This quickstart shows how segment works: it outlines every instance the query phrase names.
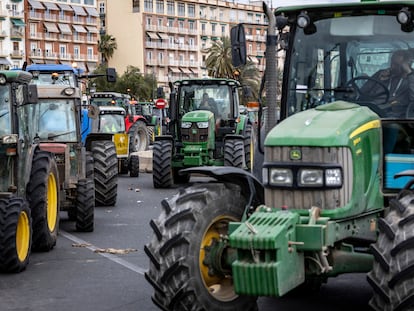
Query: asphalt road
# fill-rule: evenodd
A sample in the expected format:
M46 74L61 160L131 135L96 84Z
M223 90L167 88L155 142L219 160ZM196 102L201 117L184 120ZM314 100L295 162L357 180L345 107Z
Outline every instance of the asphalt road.
M148 266L148 260L143 250L145 244L150 240L152 232L148 225L150 218L156 218L160 210L160 203L163 198L170 197L177 192L177 189L153 189L152 184L152 175L141 173L137 179L124 176L119 177L117 206L113 207L96 207L95 216L95 230L91 233L79 233L74 230L74 223L67 220L67 215L63 213L60 225L60 233L56 247L52 251L45 253L33 253L28 268L20 274L0 274L0 311L86 311L93 310L106 311L115 310L130 311L143 310L147 311L158 310L151 300L152 289L145 280L144 274ZM329 311L354 309L361 310L370 310L367 305L371 292L363 274L353 274L338 277L329 281L319 292L305 295L294 292L282 298L259 298L259 311L282 310L286 311L307 310Z

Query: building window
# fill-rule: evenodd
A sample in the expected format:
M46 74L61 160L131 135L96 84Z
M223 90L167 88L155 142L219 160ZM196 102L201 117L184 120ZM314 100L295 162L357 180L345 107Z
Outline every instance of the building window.
M178 16L185 16L185 4L183 3L178 3L177 8L178 12Z
M173 19L169 19L168 22L168 27L173 27L174 25L174 20Z
M147 12L153 12L153 1L151 0L144 0L144 11Z
M187 7L188 13L188 17L195 17L195 5L193 4L188 4Z
M79 46L75 46L73 50L74 57L75 59L79 59L80 57L80 48Z
M160 14L164 14L164 1L162 0L157 0L156 3L156 12Z
M84 0L84 4L87 5L91 5L95 6L95 0Z
M184 26L184 22L183 21L179 21L178 25L180 33L182 30L183 32Z
M102 1L99 5L99 12L100 14L104 14L105 12L105 3L103 2Z
M140 0L132 0L133 13L134 12L139 12L140 10Z
M89 47L87 49L87 59L90 60L94 60L94 52L93 48Z
M168 1L167 4L167 14L170 15L175 15L175 6L174 1Z
M194 24L194 22L190 21L188 22L188 26L190 30L194 30L195 29Z

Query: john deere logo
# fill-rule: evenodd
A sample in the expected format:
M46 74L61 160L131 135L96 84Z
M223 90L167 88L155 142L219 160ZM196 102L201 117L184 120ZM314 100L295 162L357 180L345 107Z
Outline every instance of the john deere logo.
M290 159L293 160L300 160L302 156L301 151L299 150L291 150L290 153Z

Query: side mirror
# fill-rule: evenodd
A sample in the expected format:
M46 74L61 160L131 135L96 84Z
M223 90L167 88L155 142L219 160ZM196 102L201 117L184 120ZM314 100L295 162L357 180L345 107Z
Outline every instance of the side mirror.
M88 117L92 119L96 119L97 118L99 113L98 108L94 105L89 105L88 108Z
M30 104L34 104L37 103L38 99L38 92L37 85L35 84L28 84L28 85L24 87L27 87L27 92L25 92L27 95L26 102Z
M232 62L234 67L238 67L246 64L246 41L244 28L242 24L238 24L238 25L231 28L230 39L231 39L232 53Z
M116 72L115 68L107 68L106 71L107 82L116 82Z

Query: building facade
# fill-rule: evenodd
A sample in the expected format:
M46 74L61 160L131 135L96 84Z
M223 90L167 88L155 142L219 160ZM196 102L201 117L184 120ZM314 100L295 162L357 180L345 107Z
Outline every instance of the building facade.
M86 72L91 72L97 67L99 59L98 47L99 33L98 28L100 20L96 5L96 0L58 0L54 1L32 0L25 0L25 45L22 49L26 57L24 58L28 64L37 63L65 64L74 65Z
M129 1L107 0L98 0L98 6L101 17L100 33L112 35L116 40L118 46L109 62L109 66L117 68L118 72L122 74L130 65L140 68L142 73L154 75L160 86L167 86L168 82L183 78L202 77L207 76L207 70L205 66L206 50L215 40L219 40L225 36L230 37L230 28L238 23L245 23L245 27L247 39L247 51L250 59L257 64L258 70L263 71L263 60L266 36L266 21L260 4L252 5L236 3L232 1L210 0L189 1L185 0L176 1L170 0L137 0Z

